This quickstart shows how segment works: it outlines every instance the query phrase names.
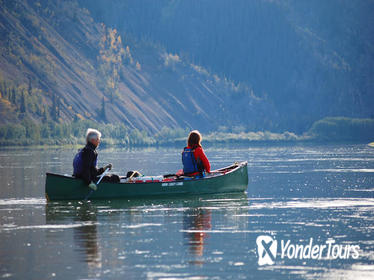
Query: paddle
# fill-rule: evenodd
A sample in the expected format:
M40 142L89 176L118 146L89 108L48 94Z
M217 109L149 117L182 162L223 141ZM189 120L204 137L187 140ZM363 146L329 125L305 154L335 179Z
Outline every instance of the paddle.
M96 184L97 187L101 181L106 174L107 174L109 170L109 166L103 173L99 179ZM87 201L90 196L94 191L92 188L89 193L87 195L84 200Z

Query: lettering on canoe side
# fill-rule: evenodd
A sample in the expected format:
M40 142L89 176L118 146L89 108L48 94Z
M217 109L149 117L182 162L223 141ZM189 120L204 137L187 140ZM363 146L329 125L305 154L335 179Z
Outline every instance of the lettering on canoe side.
M162 183L163 188L164 187L171 186L183 186L183 182L171 182L167 183L166 182Z

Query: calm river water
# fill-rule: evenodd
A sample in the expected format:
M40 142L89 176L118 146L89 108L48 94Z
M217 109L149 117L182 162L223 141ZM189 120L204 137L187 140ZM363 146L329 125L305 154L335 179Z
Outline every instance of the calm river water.
M249 182L247 193L161 199L142 199L83 202L76 201L47 203L44 197L45 172L71 174L74 149L0 149L0 278L19 279L350 279L374 279L374 150L364 145L306 146L210 148L205 150L214 168L222 167L235 161L248 160ZM129 170L138 170L147 175L172 173L181 168L180 150L172 148L127 149L100 149L99 164L114 163L114 172L123 175ZM327 246L321 258L313 259L309 256L293 259L291 247L282 257L282 244L287 244L292 247L301 244L305 248L311 242L311 246L338 245L327 259ZM257 248L256 241L262 234L274 239L273 243L260 243L263 249ZM350 246L356 246L358 256L353 257L353 250L348 257L343 251ZM271 260L273 265L258 265L259 258ZM276 245L277 253L271 255L265 245Z

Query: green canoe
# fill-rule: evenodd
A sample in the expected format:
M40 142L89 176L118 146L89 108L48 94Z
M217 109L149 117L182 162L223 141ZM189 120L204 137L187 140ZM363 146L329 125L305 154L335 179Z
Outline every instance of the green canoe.
M174 177L174 180L170 180L161 182L135 182L113 183L103 182L98 186L98 190L94 192L90 195L90 199L128 198L132 197L161 196L187 194L202 194L217 193L244 192L248 184L248 179L247 162L240 162L218 170L214 175L209 175L203 178L180 178ZM47 200L82 200L87 196L90 190L82 180L69 176L47 173L46 176L46 184L45 189Z

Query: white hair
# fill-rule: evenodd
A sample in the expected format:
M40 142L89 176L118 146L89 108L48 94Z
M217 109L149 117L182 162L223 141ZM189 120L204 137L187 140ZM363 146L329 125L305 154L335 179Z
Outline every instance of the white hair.
M90 128L88 128L86 132L86 141L88 142L92 140L93 139L99 139L101 138L101 134L98 130Z

